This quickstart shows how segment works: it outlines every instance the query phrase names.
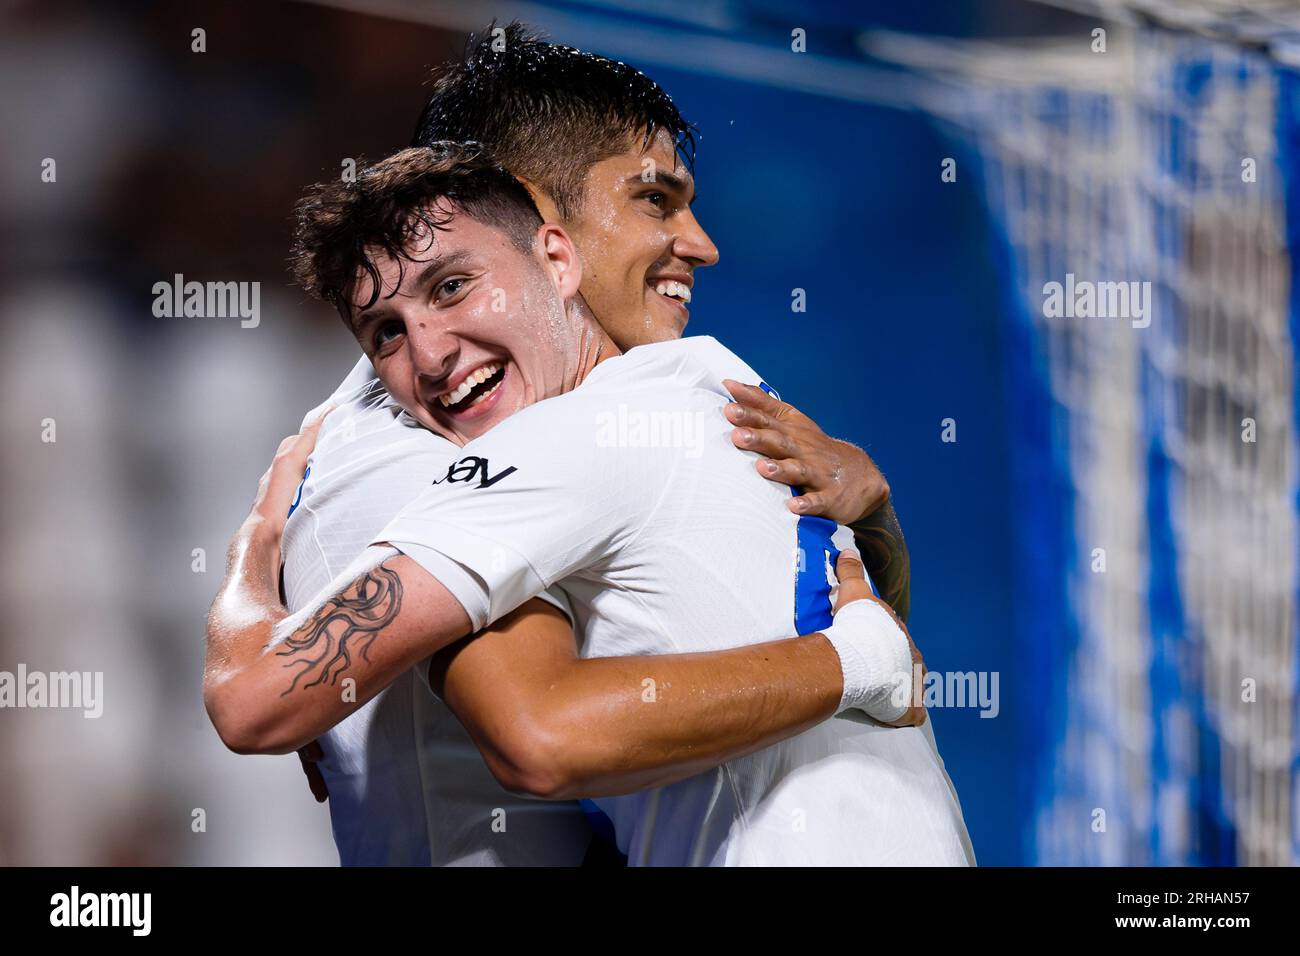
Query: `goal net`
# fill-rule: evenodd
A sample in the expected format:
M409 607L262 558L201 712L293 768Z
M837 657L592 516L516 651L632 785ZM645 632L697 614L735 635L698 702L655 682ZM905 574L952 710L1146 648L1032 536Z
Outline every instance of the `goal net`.
M1077 4L1097 21L1074 35L1020 45L881 37L877 51L936 80L922 106L945 119L960 169L979 181L995 230L993 245L1005 293L1001 331L1015 436L1016 551L1022 583L1018 640L1040 709L1028 714L1035 810L1026 837L1037 863L1050 864L1284 864L1300 860L1296 804L1297 405L1294 372L1300 301L1293 292L1291 245L1300 234L1300 95L1292 43L1300 18L1282 6L1243 10L1241 4L1113 4Z

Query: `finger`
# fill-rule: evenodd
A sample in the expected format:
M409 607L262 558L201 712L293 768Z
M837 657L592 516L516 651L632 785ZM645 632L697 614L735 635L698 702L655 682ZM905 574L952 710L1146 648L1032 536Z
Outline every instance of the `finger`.
M312 426L319 427L320 422L338 407L336 402L328 400L309 412L304 420L303 431Z
M915 727L923 725L927 718L927 710L922 706L911 707L896 721L883 722L886 726L897 727Z
M774 396L758 387L741 383L734 380L724 379L723 383L727 390L737 402L754 409L772 415L776 415L784 403Z
M325 415L320 414L305 424L300 432L283 440L276 454L273 470L296 472L300 474L314 450Z
M332 409L332 407L316 410L304 424L299 433L287 440L290 444L288 454L296 460L300 460L304 464L313 451L325 418Z
M730 403L724 407L724 414L732 424L740 426L748 426L756 428L764 428L771 427L773 423L766 415L761 412L737 403Z
M840 553L836 563L835 573L839 583L837 597L833 613L837 613L844 606L853 601L869 598L872 594L870 586L866 579L864 567L859 557L853 551L845 550Z
M289 487L296 488L302 477L312 448L311 442L304 446L296 441L278 451L269 470L263 478L263 492L268 495L280 495Z
M300 433L305 434L309 433L317 434L326 417L336 409L336 404L326 402L311 411L306 418Z
M318 803L325 802L328 798L327 784L317 762L324 758L323 749L318 740L314 740L297 751L303 771L307 778L311 792Z
M277 449L276 462L284 461L286 466L300 461L305 465L306 460L312 453L325 419L337 406L327 403L318 407L308 414L299 433L284 438Z
M905 705L906 709L894 721L883 721L886 725L899 727L918 726L926 720L926 711L921 693L921 685L916 682L915 672L895 686L891 700L897 704Z
M787 508L794 513L803 516L822 516L826 514L828 509L828 504L825 498L821 494L813 492L790 498L787 503Z
M325 780L318 766L314 764L304 764L304 770L308 779L309 787L316 802L323 803L327 801L329 795Z
M733 429L732 435L733 444L744 450L753 451L773 459L781 459L800 458L800 448L794 440L783 432L773 428L756 428L744 427Z
M791 486L801 486L806 485L810 477L809 469L802 461L795 459L786 459L778 461L770 459L762 459L755 463L759 473L765 478Z
M856 551L850 548L839 551L835 569L836 577L842 584L847 581L860 581L865 583L865 568L860 556Z
M279 522L285 518L305 473L307 463L314 445L314 434L298 434L283 441L270 467L259 482L254 509L264 517Z

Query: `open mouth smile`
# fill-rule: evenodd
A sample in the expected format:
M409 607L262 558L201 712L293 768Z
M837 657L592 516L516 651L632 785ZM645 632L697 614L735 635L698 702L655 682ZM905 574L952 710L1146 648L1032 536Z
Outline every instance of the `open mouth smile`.
M649 279L646 284L658 294L680 305L690 304L692 297L691 287L681 281L661 279Z
M488 363L467 374L456 388L437 397L444 411L453 414L461 413L478 405L490 398L499 388L505 376L505 365L496 363Z

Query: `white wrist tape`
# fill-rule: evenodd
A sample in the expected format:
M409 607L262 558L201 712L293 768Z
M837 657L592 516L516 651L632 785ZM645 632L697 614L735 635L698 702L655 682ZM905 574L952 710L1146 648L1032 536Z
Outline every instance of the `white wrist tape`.
M832 626L821 631L839 654L844 686L838 713L850 708L861 709L874 719L886 722L896 720L906 712L911 696L912 662L908 638L888 612L874 601L863 599L846 604L835 615Z

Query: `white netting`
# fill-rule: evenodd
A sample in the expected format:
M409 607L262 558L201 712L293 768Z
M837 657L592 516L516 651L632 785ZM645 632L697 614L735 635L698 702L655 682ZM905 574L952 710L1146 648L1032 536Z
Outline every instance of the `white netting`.
M1173 234L1155 262L1161 282L1172 291L1169 318L1145 344L1153 375L1161 440L1173 464L1172 499L1179 582L1188 635L1202 671L1192 688L1219 743L1219 785L1225 814L1236 832L1236 859L1245 864L1281 864L1289 858L1296 579L1295 448L1292 382L1295 351L1288 324L1289 269L1282 177L1275 146L1277 71L1268 58L1216 43L1150 29L1140 39L1152 57L1138 57L1145 202ZM1254 160L1255 182L1244 181Z
M1078 642L1067 662L1064 730L1048 760L1056 778L1042 783L1035 830L1039 862L1097 864L1216 862L1277 865L1291 859L1296 567L1294 349L1288 325L1289 269L1282 176L1276 146L1278 66L1266 53L1191 32L1148 26L1132 32L1110 23L1105 54L1093 52L1088 34L1026 49L967 43L935 45L884 37L878 51L961 81L925 106L955 121L980 154L990 211L1006 227L1013 279L1045 360L1045 381L1056 404L1052 454L1063 456L1073 492L1074 567L1064 567ZM1069 276L1080 282L1150 282L1149 328L1136 316L1056 317L1045 305L1045 284ZM1096 829L1098 807L1106 812L1104 834Z

